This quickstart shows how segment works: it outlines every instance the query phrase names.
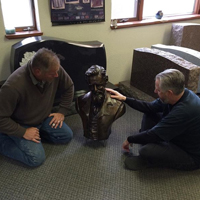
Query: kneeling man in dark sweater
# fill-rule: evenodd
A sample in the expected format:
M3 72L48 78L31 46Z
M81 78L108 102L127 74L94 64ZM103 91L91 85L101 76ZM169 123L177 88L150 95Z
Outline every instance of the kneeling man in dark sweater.
M137 144L141 144L141 148L139 150L139 155L129 155L125 160L125 167L132 170L139 170L150 167L162 167L183 170L194 170L200 168L200 98L193 92L185 88L185 77L181 72L175 69L168 69L158 74L155 78L155 93L157 93L159 98L152 102L146 102L126 97L116 91L110 89L106 89L112 94L111 97L125 102L132 108L144 113L140 133L128 137L124 142L122 146L124 150L129 152L130 145Z
M20 161L29 166L35 167L41 165L45 159L45 153L40 139L53 143L60 144L68 143L71 140L73 135L72 131L64 121L64 118L67 113L67 109L70 107L74 94L74 86L70 77L60 65L60 61L56 54L50 50L43 48L38 50L31 60L25 65L19 68L10 75L0 90L0 152L1 154L16 160ZM59 108L57 113L51 113L57 90L62 93Z

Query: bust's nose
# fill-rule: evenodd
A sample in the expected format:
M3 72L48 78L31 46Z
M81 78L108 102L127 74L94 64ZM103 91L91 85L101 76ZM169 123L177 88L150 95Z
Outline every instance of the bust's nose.
M95 85L93 85L93 90L96 91L97 91L97 86Z

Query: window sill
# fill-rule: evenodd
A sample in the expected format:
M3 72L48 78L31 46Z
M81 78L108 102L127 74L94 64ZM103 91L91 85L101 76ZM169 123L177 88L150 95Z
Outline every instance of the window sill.
M4 36L8 39L12 39L25 38L35 36L39 36L43 35L43 32L37 31L24 31L22 32L17 32L14 34L7 34Z
M198 14L194 14L196 15L179 16L175 17L164 17L161 19L160 20L158 19L153 18L140 21L136 21L120 23L116 23L118 24L115 26L111 24L110 28L113 29L117 29L126 28L142 26L149 25L160 24L174 22L189 20L196 19L200 19L200 15Z

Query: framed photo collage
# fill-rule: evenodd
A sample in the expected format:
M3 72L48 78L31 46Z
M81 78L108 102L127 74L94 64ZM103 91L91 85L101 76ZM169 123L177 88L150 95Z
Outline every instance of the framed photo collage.
M50 0L51 14L51 21L53 26L60 25L80 24L85 23L104 22L105 20L105 0Z

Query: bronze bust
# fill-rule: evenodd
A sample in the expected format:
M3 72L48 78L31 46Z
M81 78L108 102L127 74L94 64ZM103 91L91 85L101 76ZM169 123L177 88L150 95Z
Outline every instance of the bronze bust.
M107 140L111 132L111 126L114 121L120 117L125 113L125 104L118 100L110 98L110 93L105 90L106 84L108 80L105 69L102 67L97 65L93 65L87 70L85 74L86 80L89 86L90 91L84 95L78 97L76 101L76 109L80 116L82 120L84 131L84 137L94 140Z

